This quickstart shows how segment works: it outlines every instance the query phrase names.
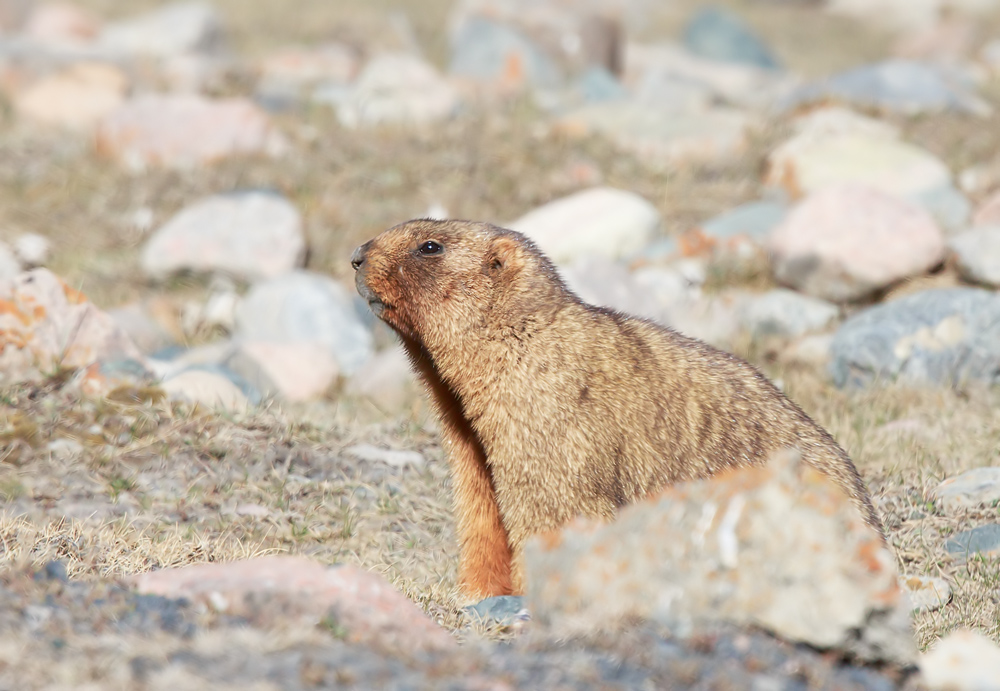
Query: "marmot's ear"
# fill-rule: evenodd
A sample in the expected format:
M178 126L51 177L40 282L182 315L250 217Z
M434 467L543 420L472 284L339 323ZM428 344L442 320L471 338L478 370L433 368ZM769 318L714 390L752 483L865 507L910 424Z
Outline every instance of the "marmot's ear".
M488 258L488 268L492 271L508 271L520 269L524 263L522 246L514 237L500 235L493 240L490 256Z

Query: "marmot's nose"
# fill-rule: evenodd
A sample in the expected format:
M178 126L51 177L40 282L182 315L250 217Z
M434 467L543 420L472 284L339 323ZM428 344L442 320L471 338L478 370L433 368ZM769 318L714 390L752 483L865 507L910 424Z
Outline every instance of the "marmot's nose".
M352 255L351 262L352 267L357 271L362 266L365 260L365 251L367 247L367 243L356 248Z

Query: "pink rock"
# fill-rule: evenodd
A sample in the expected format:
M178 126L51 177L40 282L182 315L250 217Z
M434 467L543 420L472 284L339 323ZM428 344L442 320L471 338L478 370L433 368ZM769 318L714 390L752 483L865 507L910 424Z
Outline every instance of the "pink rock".
M226 363L228 367L250 381L259 390L268 395L277 395L287 401L298 402L316 399L322 396L339 376L340 368L330 348L320 342L271 342L258 341L243 343Z
M358 52L345 44L332 43L314 49L298 48L288 48L268 56L261 65L261 75L264 80L297 85L307 85L325 81L331 81L345 83L351 82L357 75L360 64Z
M833 301L842 301L859 299L904 278L927 271L943 259L945 244L942 232L928 212L908 202L866 187L850 184L825 188L807 197L771 233L768 240L775 276L781 282L805 293Z
M318 624L330 611L351 642L373 643L390 649L407 652L455 649L456 643L446 631L428 618L417 606L378 575L349 565L331 567L299 556L266 556L244 561L221 564L212 563L150 572L133 577L132 581L139 592L174 598L184 597L232 614L252 617L257 602L277 599L286 605L286 612L291 616L313 618Z
M63 43L86 42L96 38L101 28L99 20L92 14L81 8L69 3L49 3L41 5L31 13L22 33L28 38L47 43Z
M59 73L45 77L30 86L15 97L15 105L21 117L46 125L57 126L79 131L91 130L100 120L119 107L124 101L128 80L125 74L117 67L98 63L78 63Z
M99 153L116 159L134 170L154 166L187 168L212 162L236 154L258 154L279 155L287 149L287 141L274 127L264 112L248 100L240 98L211 100L197 95L153 95L140 97L126 103L101 122L97 134L97 149Z
M35 269L0 284L0 371L7 382L28 379L40 372L51 373L61 368L84 368L101 359L115 357L139 359L140 353L122 329L118 327L111 316L97 308L82 295L46 269Z
M998 190L981 205L975 213L972 223L973 227L992 226L1000 226L1000 190Z

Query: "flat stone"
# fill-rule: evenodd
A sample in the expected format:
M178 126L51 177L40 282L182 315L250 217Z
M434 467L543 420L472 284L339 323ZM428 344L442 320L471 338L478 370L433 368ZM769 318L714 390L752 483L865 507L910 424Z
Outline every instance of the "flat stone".
M303 271L296 271L256 284L239 304L236 316L238 337L247 341L280 342L320 342L328 347L338 363L342 372L348 375L353 374L373 353L372 334L359 315L350 292L338 283L324 275Z
M212 100L193 94L139 96L127 102L104 118L98 125L96 140L97 152L115 159L131 169L139 170L159 166L184 169L206 164L234 155L262 154L276 156L287 150L287 141L273 126L263 111L246 99L236 98Z
M765 184L782 188L794 197L804 196L827 187L851 183L863 185L891 195L910 198L951 184L951 172L939 159L916 146L899 141L855 132L828 134L804 132L783 143L769 155Z
M303 262L306 247L301 214L292 203L279 194L261 191L244 191L205 198L181 210L152 234L143 251L141 261L145 274L157 280L182 271L205 273L219 272L248 280L273 278L292 270Z
M954 254L959 271L966 280L994 287L1000 287L1000 225L974 228L954 236L949 242L949 248Z
M940 483L933 493L934 500L948 511L952 511L984 505L991 506L1000 500L1000 468L990 467L981 467L964 472L957 476L949 478Z
M171 400L177 400L204 406L211 409L219 409L232 412L244 412L250 408L250 401L239 387L223 375L204 370L191 369L180 373L162 382L161 387Z
M138 592L173 598L186 598L234 616L250 616L263 600L278 600L284 604L288 618L310 620L315 627L325 617L334 621L348 642L372 644L397 653L411 653L455 650L457 644L447 631L432 621L413 603L378 575L350 565L329 566L300 556L275 555L228 563L215 563L163 569L134 576L131 580Z
M246 380L252 386L266 396L276 396L288 402L301 402L321 398L335 382L339 374L339 365L328 347L320 342L254 342L241 342L232 354L222 364Z
M554 123L555 131L571 136L579 137L599 134L638 157L641 161L655 168L672 169L678 165L697 163L718 163L732 160L744 152L748 144L747 134L750 118L742 111L726 108L717 108L695 113L676 113L670 109L658 108L627 101L613 101L584 106L559 116Z
M975 227L979 227L1000 226L1000 191L989 197L976 209L972 224Z
M901 576L900 585L909 597L911 608L914 613L937 610L947 604L951 600L952 590L950 585L945 579L923 576Z
M698 11L683 29L683 38L685 47L694 54L704 58L729 62L744 63L767 69L776 69L779 65L766 44L736 15L717 7L707 7Z
M14 105L21 118L43 125L60 127L77 131L90 131L105 117L116 110L124 103L128 79L123 71L114 66L98 63L77 63L60 72L44 77L15 96Z
M905 59L891 59L883 62L854 68L800 88L787 97L784 107L791 109L814 103L834 101L860 108L911 116L927 113L956 112L985 116L992 112L992 107L965 84L942 69L931 65Z
M945 542L945 550L950 554L964 560L972 555L981 554L988 556L1000 556L1000 524L988 524L955 534Z
M741 317L745 328L756 338L774 336L786 338L801 336L809 332L824 330L836 322L840 312L837 306L828 302L783 289L776 289L750 299L741 309Z
M204 2L175 2L135 17L106 25L99 38L101 46L112 53L128 56L143 55L162 58L193 52L212 52L221 50L224 43L223 20L214 6Z
M933 691L1000 691L1000 647L981 633L967 630L958 630L949 634L938 642L931 651L921 656L918 661L923 683Z
M351 93L338 109L338 119L346 127L381 125L403 125L422 126L441 122L455 116L460 104L458 91L429 64L416 57L404 54L388 54L374 58L363 69Z
M952 288L923 291L863 310L846 320L836 332L832 348L831 376L837 386L864 386L879 382L900 381L921 386L932 385L957 386L970 381L979 381L994 385L1000 382L1000 295L987 291L968 288Z
M662 227L662 219L658 210L646 200L633 193L609 187L599 187L581 191L549 203L530 212L507 226L523 233L536 242L540 249L557 263L568 262L590 254L613 259L627 257L637 252L652 240Z
M39 268L0 281L0 372L7 383L32 379L39 373L51 374L61 369L81 369L103 359L116 358L141 359L138 349L108 314L98 309L82 295L45 268Z
M797 454L789 452L774 457L767 466L724 473L709 480L678 484L641 503L622 508L612 524L579 518L561 530L530 539L525 548L526 598L536 625L551 635L568 636L599 630L615 630L634 618L651 620L685 637L722 622L763 628L784 639L853 654L863 659L911 663L916 656L907 601L897 582L894 556L848 498L828 477L798 461ZM808 554L810 559L789 559L790 554Z
M942 261L945 251L944 237L933 219L926 211L915 205L860 185L844 185L825 188L811 195L795 207L768 238L768 248L772 256L774 274L778 281L810 295L833 301L853 300L865 297L906 277L923 273Z
M464 611L473 619L483 624L510 627L530 619L530 615L525 606L525 599L520 596L495 596L483 600L478 603L465 607Z
M383 463L393 467L400 468L411 466L419 468L425 465L426 461L422 454L414 451L384 449L368 444L359 444L347 448L343 451L347 456L367 462Z

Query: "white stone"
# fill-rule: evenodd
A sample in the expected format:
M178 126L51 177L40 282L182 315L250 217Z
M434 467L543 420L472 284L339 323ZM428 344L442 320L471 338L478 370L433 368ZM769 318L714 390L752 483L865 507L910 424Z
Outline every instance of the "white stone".
M814 127L799 134L779 146L768 158L768 170L764 181L769 185L782 187L794 197L807 195L812 192L835 185L850 183L862 184L886 193L906 198L912 198L951 184L951 173L945 164L928 152L913 145L882 135L853 131L842 133L825 132Z
M1000 225L975 228L964 232L952 238L949 243L949 247L954 254L959 271L966 280L1000 288Z
M945 579L922 576L912 576L900 576L900 584L909 598L913 612L933 611L947 604L951 600L952 590L950 585Z
M925 685L932 691L1000 691L1000 649L994 642L978 632L967 630L956 630L938 642L930 652L921 656L918 663Z
M797 337L812 331L820 331L832 325L840 314L838 308L829 302L784 289L776 289L764 294L750 298L741 310L741 317L744 327L755 337L777 336L782 337Z
M404 451L379 448L370 444L359 444L347 448L344 452L347 455L362 461L383 463L398 468L409 466L422 467L426 461L420 453L413 451Z
M147 55L161 58L190 52L205 51L215 51L221 48L223 30L221 16L211 4L200 2L177 2L130 19L108 24L100 36L99 41L104 48L116 54L131 55Z
M35 267L43 265L48 262L51 251L51 242L45 237L36 233L26 233L21 235L15 240L14 247L14 251L20 261L27 267Z
M389 414L401 411L420 395L419 387L408 358L402 347L393 347L377 353L362 365L353 375L345 386L345 393L365 399L382 413Z
M224 361L226 367L250 382L254 387L266 395L276 395L289 402L302 402L322 397L339 376L339 365L327 346L318 342L256 342L240 343L235 352Z
M346 127L387 124L410 125L425 125L439 122L454 116L459 106L458 91L430 65L419 58L403 54L386 54L373 59L362 71L351 95L338 109L339 120Z
M971 508L981 505L990 505L994 502L1000 500L1000 468L992 467L982 467L966 471L954 477L948 478L939 484L933 493L934 500L948 511L953 511Z
M248 399L236 385L224 376L212 372L200 370L188 370L168 379L160 385L171 400L178 400L201 405L213 409L221 409L232 412L246 411L250 406Z
M18 114L23 118L40 124L60 127L77 131L88 131L94 128L101 119L114 111L124 103L128 80L125 74L118 67L97 63L77 63L60 72L43 78L16 95L14 102Z
M209 197L187 207L174 216L153 234L142 252L142 266L146 274L158 280L184 270L205 273L219 272L249 280L272 278L290 271L300 265L304 258L305 246L301 215L292 203L278 194L256 191L248 191Z
M598 187L582 191L549 203L532 211L508 226L512 229L521 232L536 242L540 249L557 263L567 263L588 255L595 255L613 259L625 258L635 254L653 239L661 229L662 221L659 211L645 199L633 193L608 187Z

